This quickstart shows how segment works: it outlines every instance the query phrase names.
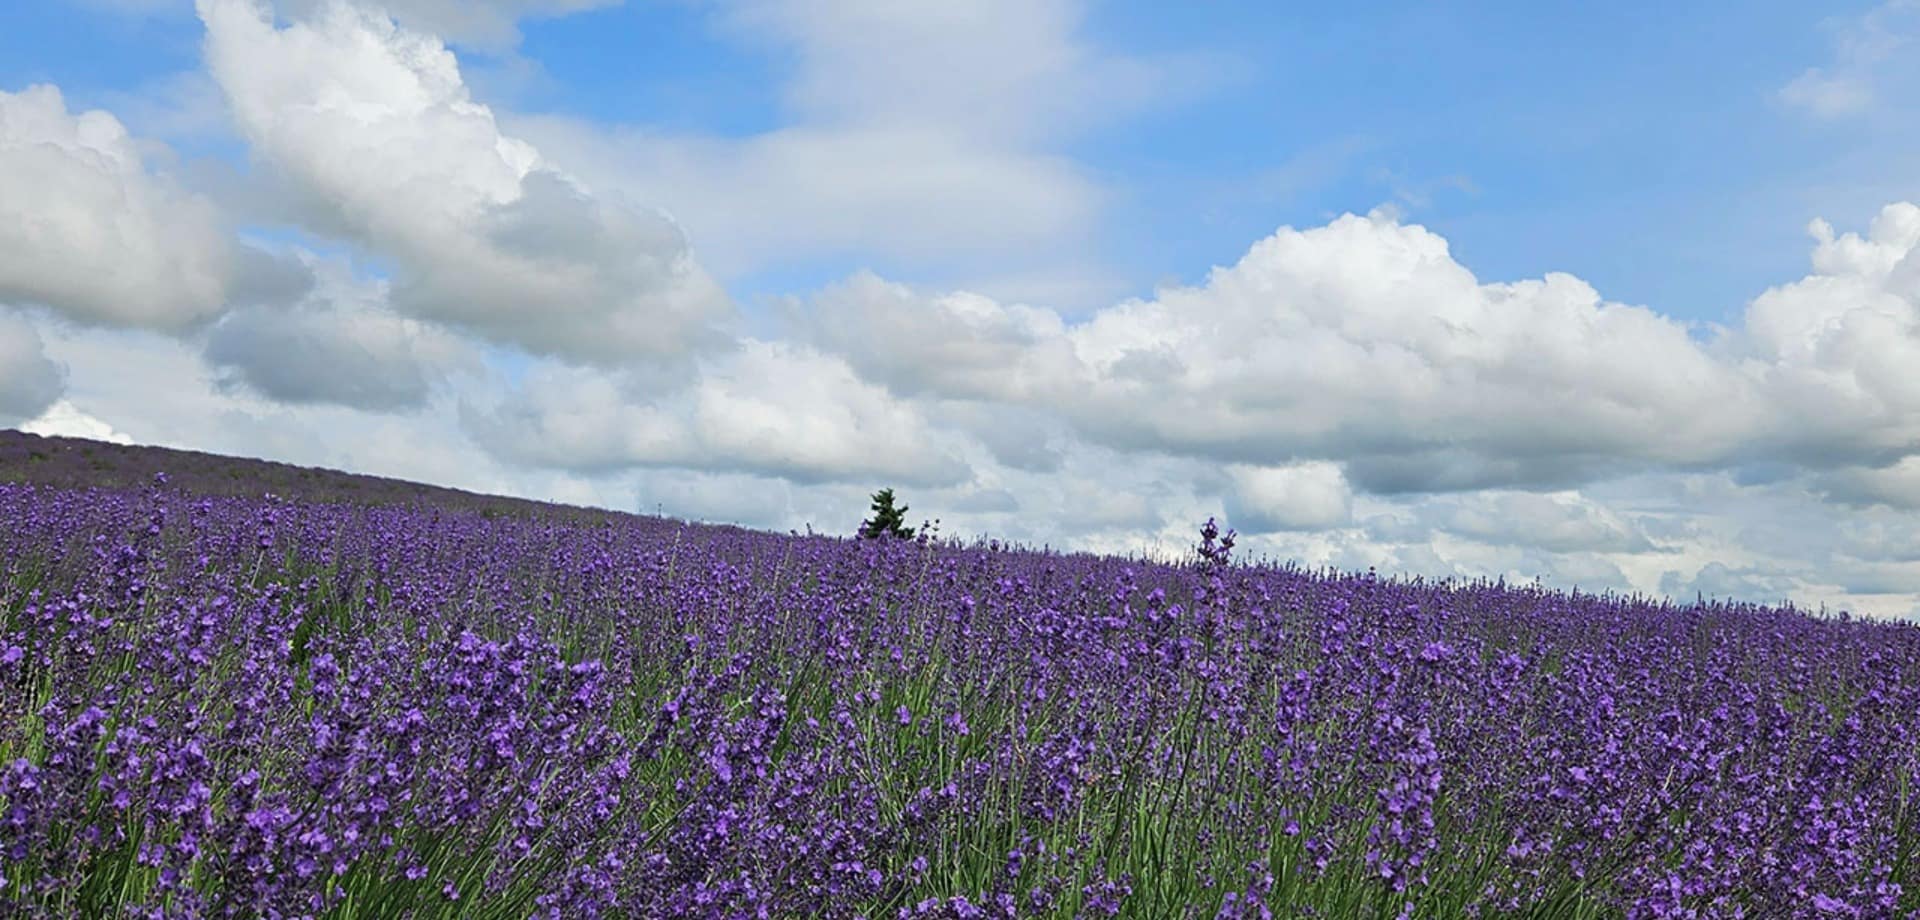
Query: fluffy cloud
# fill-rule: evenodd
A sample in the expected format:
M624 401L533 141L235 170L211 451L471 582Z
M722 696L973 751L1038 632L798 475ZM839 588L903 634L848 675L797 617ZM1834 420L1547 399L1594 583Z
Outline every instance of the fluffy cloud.
M1829 497L1840 502L1852 504L1884 504L1903 509L1920 509L1920 455L1913 455L1879 468L1850 468L1837 471L1821 481L1821 489Z
M310 225L318 231L343 233L397 263L392 300L403 311L540 353L614 365L638 359L671 360L723 338L714 326L731 311L726 296L696 263L679 228L663 214L585 191L577 182L546 165L534 147L500 132L490 109L471 100L454 57L437 38L398 26L383 13L340 0L320 4L308 18L278 29L269 10L254 0L201 0L197 7L207 27L206 60L255 156L280 173L305 200Z
M1920 519L1909 513L1887 509L1862 509L1841 519L1838 528L1838 538L1834 541L1837 552L1852 560L1874 563L1920 563Z
M805 348L748 340L737 350L709 361L691 383L663 393L613 374L564 366L547 366L533 373L501 403L489 409L467 408L467 426L483 446L505 460L542 467L591 471L654 466L749 472L811 482L883 479L909 484L936 485L963 481L968 472L914 408L857 377L843 361Z
M1197 287L1163 290L1154 301L1125 301L1070 327L1053 313L961 295L926 298L866 277L828 290L811 302L812 338L903 392L1044 404L1065 415L1085 437L1123 449L1158 450L1256 465L1282 465L1297 457L1343 461L1364 486L1426 489L1577 478L1621 462L1699 463L1733 450L1764 410L1737 370L1711 357L1681 325L1648 310L1604 301L1587 283L1560 273L1529 281L1483 284L1451 258L1444 238L1378 214L1346 217L1310 230L1283 229ZM918 339L897 333L905 328L937 331Z
M81 411L70 402L62 400L52 404L40 415L28 422L19 426L19 430L32 434L47 436L75 437L120 444L133 444L133 439L100 419Z
M147 169L139 147L117 118L103 111L69 112L58 88L39 84L16 94L0 91L0 299L41 304L80 322L178 331L209 320L223 308L234 261L231 238L212 202Z
M962 491L944 504L960 512L979 515L992 514L1008 514L1018 512L1022 507L1018 498L1011 492L1000 488L986 489L975 488Z
M25 319L0 309L0 425L9 425L37 416L58 398L64 386L64 370L46 355L43 342L35 328Z
M926 295L866 274L827 288L790 312L804 336L902 394L1042 407L1069 421L1080 436L1123 450L1151 450L1252 465L1280 465L1307 458L1338 462L1351 483L1376 494L1503 487L1560 488L1640 469L1722 467L1767 460L1816 469L1887 465L1920 450L1920 382L1907 370L1920 362L1920 207L1899 203L1884 210L1864 237L1816 223L1812 274L1755 298L1741 328L1703 335L1650 309L1610 302L1579 278L1553 272L1537 280L1484 283L1452 258L1444 238L1386 215L1344 216L1318 228L1283 228L1198 286L1162 290L1153 300L1127 300L1071 325L1050 311L964 294Z
M1582 552L1642 553L1656 548L1650 539L1631 522L1604 506L1576 493L1547 494L1520 492L1486 492L1467 497L1439 500L1423 516L1438 528L1488 544L1533 547L1557 553Z
M863 375L899 392L1018 402L1050 402L1083 371L1062 319L1052 311L1019 305L1002 305L980 295L963 292L929 296L883 279L869 271L861 271L816 293L804 302L788 301L786 311L798 334L824 349L847 356Z
M1277 467L1236 465L1229 470L1232 484L1224 499L1228 518L1231 525L1247 533L1263 533L1286 530L1313 530L1344 526L1352 520L1352 495L1339 465L1325 462L1309 462Z
M1021 406L964 402L926 402L925 407L931 421L939 427L968 432L986 448L995 462L1011 470L1039 474L1055 473L1062 469L1065 459L1065 448L1072 440L1071 433L1053 417L1044 411Z
M1676 463L1697 462L1726 449L1759 410L1736 376L1697 346L1683 326L1648 310L1605 301L1586 282L1557 272L1538 280L1482 284L1452 258L1444 238L1382 215L1347 216L1320 228L1281 231L1255 245L1234 267L1215 270L1203 286L1163 291L1155 301L1120 304L1072 331L1075 349L1093 374L1091 397L1073 408L1087 431L1117 443L1161 447L1260 463L1293 455L1356 460L1455 453L1493 467L1536 460L1572 467L1591 456ZM1669 425L1684 418L1691 426L1685 437L1674 437Z
M1809 227L1816 241L1812 258L1813 272L1795 282L1768 290L1751 303L1745 317L1743 349L1763 382L1775 418L1785 424L1760 436L1797 459L1819 465L1839 465L1850 461L1878 467L1920 450L1920 380L1910 369L1920 365L1920 206L1905 202L1886 206L1872 222L1868 233L1838 235L1822 220Z
M376 412L421 408L437 383L459 367L478 369L479 359L470 346L439 328L393 314L386 306L384 285L355 282L337 272L313 295L290 307L277 305L243 308L226 316L209 332L205 354L227 385L248 387L262 395L284 403L328 403Z

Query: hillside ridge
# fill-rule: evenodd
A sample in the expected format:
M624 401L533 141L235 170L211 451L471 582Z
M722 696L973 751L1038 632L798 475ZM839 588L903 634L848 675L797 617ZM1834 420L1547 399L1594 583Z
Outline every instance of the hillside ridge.
M270 460L167 447L121 444L77 437L40 435L12 429L0 429L0 482L23 482L60 488L139 488L152 482L156 473L166 473L171 488L200 495L259 497L263 492L290 499L377 504L428 504L445 508L483 512L605 517L650 517L630 512L478 492L408 480Z

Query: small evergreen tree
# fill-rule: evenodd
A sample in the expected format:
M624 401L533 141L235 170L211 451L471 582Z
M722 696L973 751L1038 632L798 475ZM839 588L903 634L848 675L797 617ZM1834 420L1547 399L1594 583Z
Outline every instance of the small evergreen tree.
M883 488L872 495L872 518L862 522L859 534L862 538L876 538L884 536L911 538L914 534L913 529L904 525L905 516L908 506L903 504L896 508L892 488Z

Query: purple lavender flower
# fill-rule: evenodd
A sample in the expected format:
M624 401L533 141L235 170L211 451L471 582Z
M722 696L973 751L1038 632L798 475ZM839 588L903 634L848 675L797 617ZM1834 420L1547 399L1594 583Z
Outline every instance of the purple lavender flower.
M0 482L0 716L0 913L218 917L412 911L417 916L1191 916L1512 915L1577 902L1604 916L1903 916L1920 908L1913 795L1920 779L1920 629L1749 606L1667 604L1482 584L1392 581L1234 560L1230 532L1203 531L1199 564L1173 565L975 545L785 537L624 516L465 504L365 504L179 492L206 478L183 468L167 480L85 492Z

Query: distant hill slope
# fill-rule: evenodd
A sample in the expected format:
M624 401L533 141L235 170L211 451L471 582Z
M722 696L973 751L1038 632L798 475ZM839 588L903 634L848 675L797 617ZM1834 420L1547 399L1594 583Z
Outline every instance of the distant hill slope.
M254 459L150 446L123 445L80 438L39 436L14 430L0 430L0 482L26 482L66 488L140 488L152 483L155 473L165 472L173 489L196 494L258 497L264 493L311 501L332 501L365 504L421 504L470 511L602 519L611 516L638 517L618 512L491 495L382 477Z

